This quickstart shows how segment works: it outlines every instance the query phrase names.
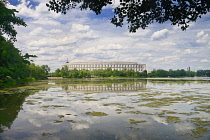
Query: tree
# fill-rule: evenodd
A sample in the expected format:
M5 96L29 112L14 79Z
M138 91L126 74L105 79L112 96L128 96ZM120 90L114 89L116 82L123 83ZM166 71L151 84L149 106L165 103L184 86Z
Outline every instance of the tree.
M0 50L0 80L5 81L9 77L13 79L19 79L17 78L23 79L28 77L29 76L28 73L29 73L28 70L29 70L27 64L31 63L27 60L29 58L24 56L23 56L20 51L16 48L14 46L12 42L10 41L6 41L6 39L4 37L0 36L0 45L1 43Z
M47 77L44 70L41 68L43 67L37 66L33 63L32 62L29 66L30 70L30 76L38 80L47 79Z
M210 70L197 70L196 75L197 76L206 76L210 77Z
M64 65L66 66L62 67L61 71L59 72L61 72L61 76L64 77L68 77L69 73L68 66Z
M52 74L51 76L57 77L61 77L61 70L58 68L57 68L54 73L50 73Z
M186 76L189 77L194 77L196 74L196 72L192 71L186 71Z
M29 77L29 68L28 64L30 64L30 62L29 58L32 57L37 57L34 55L29 55L27 52L24 56L19 49L15 48L14 43L12 42L16 41L16 37L17 33L15 29L14 30L14 25L21 26L26 26L26 24L20 17L16 17L14 14L18 12L14 9L9 9L6 7L7 1L5 0L0 0L0 87L6 87L17 84L15 83L21 81L21 79L25 79ZM5 35L8 35L9 38L5 38Z
M176 25L180 26L182 30L186 30L189 26L189 22L195 22L196 20L210 11L210 0L120 0L120 4L114 10L114 16L110 21L115 25L121 27L126 20L127 20L128 27L130 32L136 32L138 28L145 29L150 24L155 22L159 23L163 23L167 21L171 22L171 25ZM82 10L90 9L96 13L96 15L100 14L103 8L108 5L111 5L113 0L99 0L101 1L93 0L50 0L46 5L49 9L54 11L58 13L59 12L66 14L67 10L78 7Z
M11 40L16 41L16 37L17 33L15 29L14 30L14 25L21 26L25 26L25 27L27 26L25 22L19 17L14 16L16 15L14 14L18 12L18 11L14 9L9 9L6 7L7 1L5 0L1 0L0 3L0 14L1 12L0 17L0 35L3 34L7 34Z
M148 76L147 71L148 70L144 70L144 71L140 73L139 71L139 77L147 77Z
M41 67L44 71L46 75L48 75L50 71L50 67L47 65L42 65Z

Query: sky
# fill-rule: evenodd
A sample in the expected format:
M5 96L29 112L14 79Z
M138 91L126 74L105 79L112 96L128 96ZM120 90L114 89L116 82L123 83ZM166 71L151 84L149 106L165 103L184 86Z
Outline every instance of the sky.
M168 22L162 24L154 23L145 29L140 29L135 33L129 33L126 23L123 27L117 27L109 22L113 15L113 10L111 6L104 8L101 15L96 16L91 10L84 10L72 9L65 15L51 11L48 11L46 4L50 0L9 0L8 8L20 11L15 15L24 19L28 27L24 27L14 26L18 33L17 38L17 42L15 42L15 46L21 50L23 54L28 53L32 55L37 55L38 57L33 59L36 65L47 65L51 68L51 72L55 71L58 68L62 68L62 64L68 60L70 62L95 62L99 61L108 62L134 62L146 64L147 70L150 71L154 69L162 69L167 70L172 69L174 70L181 69L187 70L188 66L193 70L210 69L210 35L210 13L197 20L196 22L190 23L190 27L186 31L182 31L177 25L172 25Z

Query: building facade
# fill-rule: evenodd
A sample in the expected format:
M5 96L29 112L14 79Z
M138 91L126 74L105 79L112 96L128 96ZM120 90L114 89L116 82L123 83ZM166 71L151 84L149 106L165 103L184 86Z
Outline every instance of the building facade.
M95 70L102 69L104 70L110 68L113 70L133 69L135 71L144 72L142 71L146 70L146 64L141 64L134 62L68 62L62 65L64 66L62 67L67 66L69 70L77 69L78 70L86 69L87 70L92 70L90 71Z

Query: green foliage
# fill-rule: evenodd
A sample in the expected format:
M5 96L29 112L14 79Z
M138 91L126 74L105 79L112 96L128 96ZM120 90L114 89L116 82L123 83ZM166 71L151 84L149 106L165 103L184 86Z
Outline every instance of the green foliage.
M61 72L61 76L64 77L68 77L68 72L69 74L68 68L69 67L66 66L62 67Z
M196 71L198 72L192 71L185 71L184 69L178 70L180 69L176 70L173 70L171 69L168 71L160 69L156 70L150 71L152 72L148 74L148 77L188 77L201 76L210 76L210 75L208 75L208 71L209 71L210 74L210 70L202 70Z
M171 69L167 71L167 70L160 69L156 70L155 69L149 73L148 74L146 70L142 72L135 71L131 69L115 70L110 69L112 68L104 69L106 70L100 69L91 71L83 69L84 70L78 70L76 69L72 70L68 70L68 67L66 66L61 69L56 69L56 70L53 74L52 72L52 76L58 77L73 78L82 78L101 77L134 77L138 78L155 77L187 77L202 76L206 76L210 77L210 70L198 70L197 72L193 71L186 71L183 69L179 70L173 70Z
M28 71L27 64L30 63L30 62L25 59L24 59L22 55L18 49L14 47L13 43L10 41L5 40L5 38L1 36L0 37L0 45L1 43L0 52L0 79L2 82L0 83L3 83L7 81L12 81L9 79L22 79L28 77Z
M3 87L7 87L11 86L18 85L27 81L27 80L24 81L24 79L31 77L33 77L37 79L46 79L46 75L44 70L41 67L37 66L32 67L30 64L30 62L28 59L31 57L35 57L34 55L30 55L28 54L22 55L20 51L16 48L14 46L13 42L9 41L11 40L7 40L2 36L0 36L0 45L1 43L0 52L0 88ZM34 72L33 74L31 73Z
M1 43L0 50L0 88L3 87L7 87L17 85L20 83L21 83L21 79L26 79L30 77L30 71L31 71L29 66L30 62L28 59L31 57L35 57L34 55L30 55L28 54L22 55L20 51L16 48L14 46L13 42L9 41L11 40L7 40L2 36L0 36L0 45Z
M30 73L29 71L30 75L30 77L32 77L38 80L45 79L47 79L46 73L45 72L42 68L41 66L37 66L33 63L32 62L29 66Z
M160 69L156 70L153 70L150 74L149 72L149 77L168 77L168 72L164 70Z
M17 33L15 29L14 30L14 25L23 26L27 26L25 22L20 17L16 17L15 14L15 13L19 12L14 9L8 9L6 6L7 2L2 0L0 2L0 14L1 12L0 17L0 34L7 34L11 40L16 41L16 35Z
M47 65L42 65L41 67L44 71L46 75L48 75L50 71L50 67Z
M26 26L25 22L20 18L15 16L15 12L16 14L18 12L14 9L9 9L6 7L7 1L5 0L0 0L0 52L0 88L5 87L9 87L26 83L32 80L34 80L28 77L33 77L37 79L46 79L46 75L50 68L45 66L44 65L45 71L40 67L33 64L30 65L30 61L32 61L33 60L28 60L32 57L37 57L34 55L29 55L27 52L24 56L19 49L15 47L13 41L16 41L16 35L17 33L15 29L14 30L14 25L21 26L19 25ZM9 36L8 40L3 35L5 34Z
M16 92L19 90L15 90L17 91L13 94L0 94L0 133L2 133L6 129L10 129L13 122L17 117L19 112L22 108L22 106L27 96L28 97L32 92L33 91L27 92L23 92L23 91L20 93Z
M113 10L115 15L111 20L111 23L117 26L122 26L125 20L127 21L128 27L130 32L136 32L140 28L145 29L149 25L155 22L162 24L163 23L169 21L172 25L176 25L180 26L182 30L186 30L189 26L189 22L195 22L197 19L206 14L210 11L210 1L208 0L151 0L120 0L120 5ZM67 10L72 9L78 7L82 10L90 9L96 13L96 15L100 14L103 8L104 7L112 4L112 0L102 0L98 1L88 0L50 0L46 5L49 9L54 11L58 13L59 12L66 14Z
M66 78L83 78L100 77L147 77L147 72L146 70L142 72L136 72L133 70L129 70L125 69L118 71L120 70L113 70L110 68L104 70L102 69L95 70L91 71L83 69L84 70L78 70L76 69L70 70L69 71L67 66L63 66L61 70L60 69L56 69L56 70L53 74L52 72L52 76L58 77L60 76Z
M210 70L198 70L196 73L197 76L206 76L210 77Z

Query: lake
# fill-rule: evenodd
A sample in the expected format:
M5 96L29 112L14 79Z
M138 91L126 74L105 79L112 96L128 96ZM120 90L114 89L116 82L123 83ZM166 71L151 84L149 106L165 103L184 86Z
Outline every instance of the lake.
M0 91L0 139L5 140L95 140L158 140L185 140L189 139L210 140L210 78L177 78L173 79L167 78L162 79L63 79L39 81L23 87L7 89L6 91Z

